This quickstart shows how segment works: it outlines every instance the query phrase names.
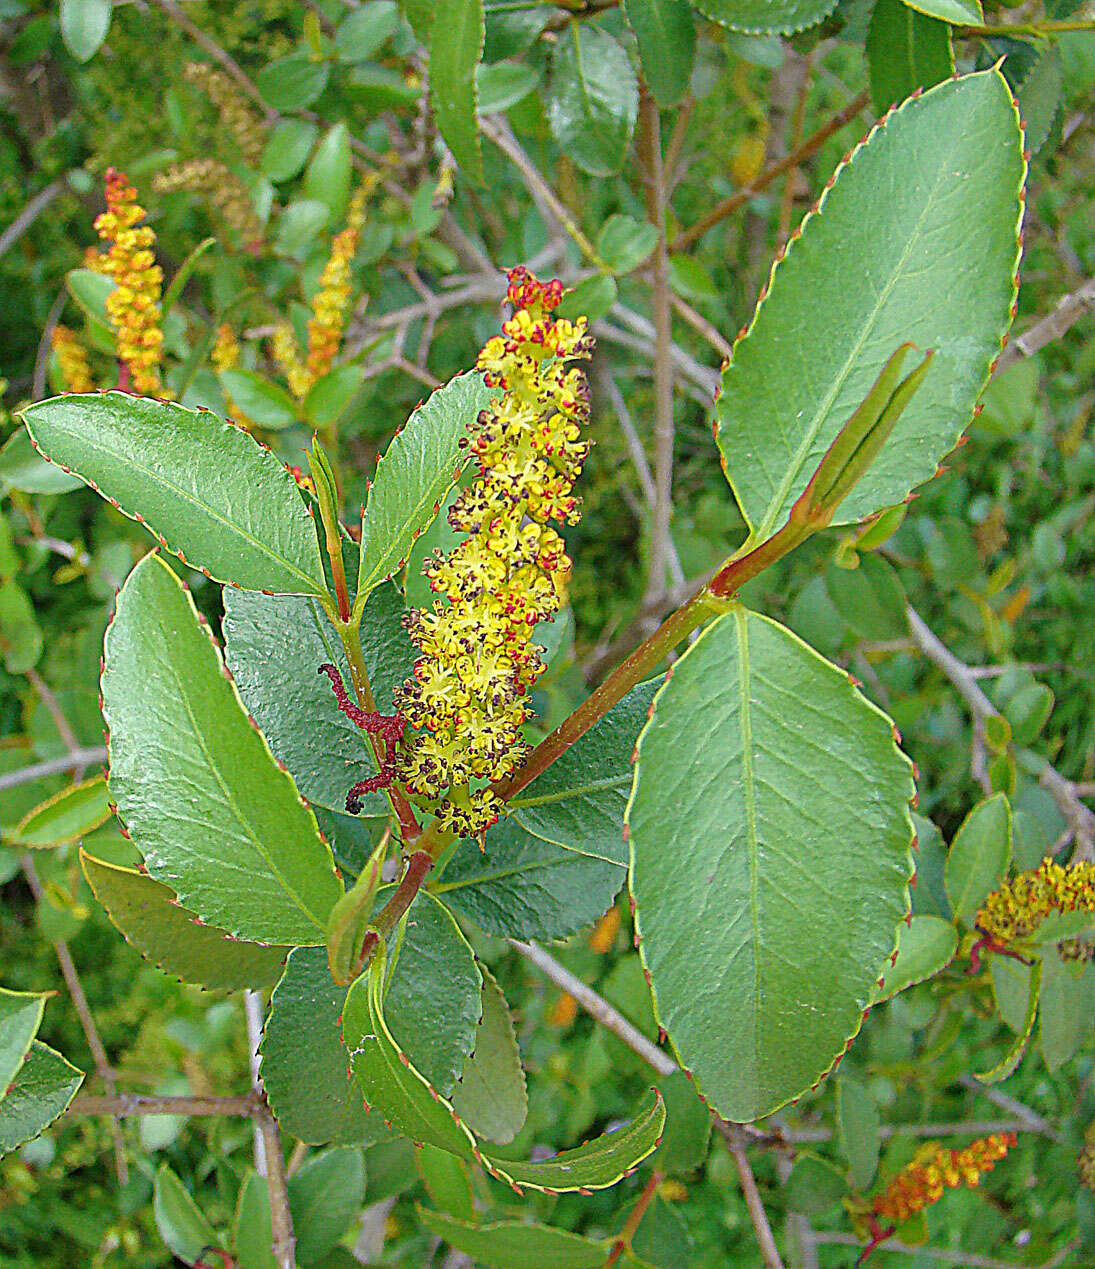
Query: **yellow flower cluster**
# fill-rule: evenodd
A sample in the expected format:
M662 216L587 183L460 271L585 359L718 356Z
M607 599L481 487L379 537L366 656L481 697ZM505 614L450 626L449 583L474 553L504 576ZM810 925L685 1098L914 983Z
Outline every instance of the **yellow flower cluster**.
M219 374L224 371L238 368L240 361L240 348L238 340L230 324L224 323L217 328L210 357L214 370ZM252 422L240 409L222 385L226 412L231 420L238 426L245 428L252 426Z
M189 160L174 165L154 178L154 188L157 193L170 193L187 190L206 194L221 217L240 239L246 251L255 254L260 250L263 234L263 227L256 214L250 193L244 184L224 163L211 158Z
M1021 873L1011 881L989 895L976 917L975 924L989 948L1003 947L1034 932L1047 917L1054 913L1085 911L1095 913L1095 863L1079 862L1066 868L1046 857L1038 868Z
M313 315L308 324L307 372L310 384L329 371L340 346L346 313L351 300L351 267L365 217L365 204L372 187L366 184L354 194L349 207L346 226L333 240L331 253L321 275L319 288L312 305Z
M477 364L489 386L503 388L503 395L472 424L465 442L478 465L478 478L458 496L448 515L453 529L468 536L445 558L437 551L423 569L438 599L430 610L411 610L404 622L420 653L413 676L395 693L396 707L416 733L403 743L398 776L412 794L435 799L448 789L449 796L438 812L443 827L463 836L481 834L497 819L500 799L488 789L470 790L471 780L500 781L523 764L528 748L519 730L530 715L527 693L542 671L541 647L530 641L535 625L558 611L571 565L561 537L548 521L575 523L579 513L571 489L589 449L580 432L590 413L585 376L566 362L591 357L593 346L584 317L572 322L550 316L563 295L560 281L542 284L523 268L510 270L508 296L516 311L482 350Z
M275 327L271 342L271 352L275 363L285 376L292 394L299 400L305 396L311 384L311 380L306 366L301 358L292 326L287 322L281 322Z
M95 386L86 351L72 330L63 325L57 325L52 333L52 345L56 353L61 377L66 391L73 393L85 393L95 391Z
M877 1218L898 1225L941 1198L945 1188L955 1188L961 1185L976 1186L982 1173L992 1170L996 1161L1004 1157L1017 1142L1015 1133L1002 1133L978 1140L961 1150L949 1149L933 1144L924 1146L890 1183L884 1192L873 1199L872 1210Z
M216 69L205 63L192 62L187 65L184 72L186 80L205 92L215 108L223 125L231 132L245 161L252 167L256 167L262 155L265 139L265 128L263 122L243 97L239 89L225 72Z
M137 193L120 171L110 167L105 174L107 210L96 218L95 227L101 239L111 244L106 254L97 256L92 266L114 280L117 286L106 299L106 308L116 331L118 355L131 376L133 390L144 395L163 396L159 375L163 338L161 326L160 301L163 274L154 257L155 234L151 227L138 225L146 212L137 202Z
M1095 1120L1088 1125L1085 1133L1084 1146L1078 1157L1078 1170L1080 1182L1085 1188L1095 1191Z

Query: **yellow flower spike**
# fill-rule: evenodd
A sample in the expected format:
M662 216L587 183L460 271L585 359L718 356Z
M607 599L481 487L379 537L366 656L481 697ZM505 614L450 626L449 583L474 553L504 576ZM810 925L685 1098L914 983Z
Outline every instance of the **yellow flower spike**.
M184 73L186 80L203 90L216 110L221 122L232 134L245 161L252 167L257 167L265 144L265 125L227 74L204 63L193 62L186 66Z
M570 567L561 535L547 521L575 522L578 502L570 492L589 448L580 432L589 415L588 394L581 371L566 368L567 360L590 357L593 345L584 321L555 321L550 315L563 295L560 281L542 284L521 267L510 271L508 297L516 312L485 345L477 364L489 385L503 388L503 396L470 425L466 443L478 465L478 479L458 496L449 513L451 527L467 536L446 557L436 554L423 569L437 598L431 610L412 610L404 624L420 653L413 676L395 694L396 707L413 730L405 736L398 775L412 794L433 799L449 793L438 813L442 827L463 836L481 835L498 817L502 802L488 789L470 790L471 780L502 780L523 765L529 749L519 730L531 715L527 694L544 668L531 634L539 621L552 619L560 605Z
M120 171L109 167L105 176L107 210L96 219L95 227L101 239L111 244L108 251L99 257L95 267L116 282L116 288L106 299L106 308L116 334L118 355L137 394L165 397L159 376L163 336L160 327L160 301L163 272L154 262L155 233L150 226L138 226L146 212L137 202L137 193Z
M997 951L1008 948L1010 944L1034 933L1051 914L1085 911L1095 913L1095 864L1083 860L1064 868L1046 857L1038 868L1021 873L988 896L975 918L975 925L981 936L971 951L971 968L976 969L980 952L984 950Z
M364 221L366 200L375 184L369 183L358 190L351 199L346 226L333 240L330 256L321 275L319 288L312 305L313 316L308 325L307 371L310 384L330 370L341 343L345 318L351 300L351 267Z
M87 393L95 390L95 384L91 371L86 351L72 330L65 326L59 325L53 330L52 345L57 354L59 370L65 390L72 393Z
M188 160L174 165L156 176L153 188L159 193L170 193L182 190L196 191L207 195L222 218L240 239L245 250L253 254L260 250L264 230L256 214L250 192L243 183L226 165L213 158Z

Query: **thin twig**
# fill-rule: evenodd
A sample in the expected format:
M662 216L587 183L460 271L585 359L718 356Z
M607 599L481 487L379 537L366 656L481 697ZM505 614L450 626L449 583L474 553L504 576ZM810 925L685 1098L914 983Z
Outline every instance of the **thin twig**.
M721 201L694 225L678 234L669 245L669 252L677 253L687 248L711 229L753 199L778 177L796 167L818 150L833 135L857 117L869 105L869 94L864 91L791 152L761 172L748 187Z
M1029 1118L1017 1118L919 1123L903 1123L883 1125L879 1128L879 1138L886 1139L895 1136L908 1136L932 1139L936 1138L967 1135L978 1137L999 1133L1036 1131L1044 1134L1044 1129L1036 1127ZM789 1145L810 1144L830 1141L835 1135L834 1130L827 1127L807 1128L782 1129L781 1138ZM1057 1135L1047 1122L1044 1127L1050 1129L1049 1135ZM976 1091L983 1091L979 1084Z
M261 1060L259 1049L263 1029L264 1007L261 992L249 989L243 994L249 1044L249 1063L252 1092L251 1096L254 1134L255 1171L266 1179L271 1213L272 1254L280 1269L295 1269L295 1241L288 1198L286 1169L278 1124L266 1102L260 1070Z
M1018 361L1033 355L1053 341L1060 338L1084 315L1095 313L1095 278L1091 278L1076 290L1060 299L1052 312L1038 322L1023 334L1012 339L996 363L994 374L999 374Z
M53 721L70 757L83 751L55 695L34 668L26 669L25 674Z
M715 1125L727 1144L735 1163L743 1196L751 1219L766 1269L783 1269L783 1263L774 1239L765 1209L762 1202L745 1148L745 1140L740 1126L715 1119Z
M32 381L32 396L35 401L39 400L44 396L46 385L52 339L68 298L66 289L62 286L46 318L37 348Z
M111 1096L80 1095L71 1104L68 1114L108 1115L117 1118L160 1115L252 1117L257 1103L253 1093L240 1097L162 1096L117 1093Z
M33 225L50 204L66 188L66 181L62 178L53 182L40 191L29 200L16 218L8 225L0 236L0 256L4 255Z
M1020 1262L1003 1260L967 1252L921 1245L912 1246L889 1238L880 1246L883 1251L926 1257L968 1269L1019 1269ZM853 1235L829 1231L813 1231L816 1244L859 1247L863 1244ZM1036 1269L1053 1269L1065 1263L1079 1245L1077 1239Z
M975 734L983 735L985 719L1000 716L1000 712L982 690L966 665L947 649L911 605L906 611L913 637L926 657L940 669L966 703L974 717ZM1053 795L1075 841L1073 860L1095 861L1095 813L1083 804L1074 783L1066 778L1046 761L1039 775L1039 783Z
M996 1106L1021 1120L1029 1131L1035 1131L1059 1143L1062 1139L1060 1134L1048 1120L1027 1106L996 1087L983 1084L971 1075L961 1075L958 1082L968 1090L982 1095Z
M47 760L0 775L0 791L16 787L52 775L87 767L107 759L107 751L105 747L93 747L89 748L79 748L63 756Z

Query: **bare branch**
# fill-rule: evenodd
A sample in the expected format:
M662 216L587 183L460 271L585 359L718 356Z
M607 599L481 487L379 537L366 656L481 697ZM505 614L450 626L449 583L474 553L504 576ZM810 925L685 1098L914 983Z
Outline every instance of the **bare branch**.
M766 1269L783 1269L783 1263L779 1254L745 1149L745 1139L740 1126L714 1118L715 1126L727 1143L736 1166L743 1195L754 1229Z
M105 746L104 747L78 748L62 757L58 757L20 768L11 772L0 774L0 791L16 787L47 776L87 767L106 760L108 755Z
M1018 1269L1020 1262L1003 1260L973 1253L923 1245L913 1246L889 1239L882 1244L883 1251L926 1257L967 1269ZM852 1235L828 1231L814 1231L813 1236L815 1242L820 1245L831 1245L861 1247L862 1243ZM1053 1269L1065 1263L1078 1247L1077 1240L1035 1269Z
M295 1269L295 1241L288 1198L286 1169L279 1127L266 1102L260 1070L259 1046L262 1038L264 1008L261 993L249 989L243 994L249 1044L249 1061L252 1090L251 1098L255 1137L254 1146L256 1173L266 1178L271 1212L272 1253L280 1269Z
M0 256L6 253L33 225L50 204L67 187L64 178L54 181L29 199L21 212L5 229L0 236Z
M1095 313L1095 278L1091 278L1075 291L1061 298L1052 312L1037 323L1023 334L1012 339L996 363L994 374L999 374L1018 361L1031 356L1055 340L1061 338L1083 315Z
M253 1094L239 1097L159 1096L118 1093L111 1096L80 1095L71 1103L67 1114L110 1115L116 1118L163 1115L252 1117L258 1104Z

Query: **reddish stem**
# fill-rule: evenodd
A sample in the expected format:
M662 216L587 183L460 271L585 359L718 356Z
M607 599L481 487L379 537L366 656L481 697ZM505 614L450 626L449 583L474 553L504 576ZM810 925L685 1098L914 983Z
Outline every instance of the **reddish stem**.
M664 1174L655 1170L640 1195L625 1224L615 1242L603 1269L612 1269L626 1250L630 1249L632 1241L645 1214L656 1193Z

